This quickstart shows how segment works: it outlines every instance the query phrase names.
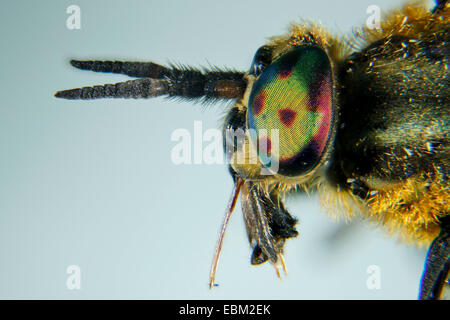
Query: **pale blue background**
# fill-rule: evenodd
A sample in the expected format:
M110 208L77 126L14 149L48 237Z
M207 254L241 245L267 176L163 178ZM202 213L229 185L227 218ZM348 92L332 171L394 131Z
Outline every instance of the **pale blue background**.
M327 1L296 0L257 1L2 1L0 5L1 54L0 65L0 298L123 299L341 299L416 299L425 251L402 245L364 223L346 229L320 212L316 198L291 200L288 204L290 211L299 218L300 238L288 242L285 253L290 275L279 283L271 266L252 267L249 263L250 250L245 233L240 208L235 213L229 227L217 276L220 287L208 291L208 275L214 247L232 184L225 167L217 165L174 166L170 160L171 134L177 127L192 130L194 120L203 120L204 129L221 126L224 104L205 110L199 105L158 99L148 100L101 100L92 102L66 101L52 97L55 90L100 83L122 81L126 77L85 72L70 68L69 58L125 59L152 60L159 63L180 62L197 66L210 64L247 70L256 49L264 43L266 37L283 33L290 22L305 18L321 21L336 33L350 33L352 28L365 22L367 5L376 4L385 10L401 2L389 0ZM66 25L66 9L71 3L81 6L81 30L67 30ZM66 289L66 267L73 264L81 266L81 291ZM367 290L367 266L376 264L381 268L381 290Z

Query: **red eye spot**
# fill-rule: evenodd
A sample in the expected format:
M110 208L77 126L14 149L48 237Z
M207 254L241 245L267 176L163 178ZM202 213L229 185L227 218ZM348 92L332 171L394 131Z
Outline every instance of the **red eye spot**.
M287 78L291 76L295 67L296 67L298 59L298 56L295 54L287 54L287 55L281 58L279 64L278 74L280 79L282 80Z
M260 137L258 143L259 150L260 150L266 146L267 146L266 153L267 154L269 154L271 151L271 142L270 138L266 137Z
M293 123L294 122L297 115L297 112L291 109L285 108L287 109L282 109L278 110L278 116L282 124L286 126L286 127L290 127Z
M282 66L285 68L281 68L279 71L279 76L281 80L285 79L291 76L293 70L293 66Z
M252 111L254 116L255 116L259 115L262 111L264 107L266 98L264 89L257 95L252 104Z

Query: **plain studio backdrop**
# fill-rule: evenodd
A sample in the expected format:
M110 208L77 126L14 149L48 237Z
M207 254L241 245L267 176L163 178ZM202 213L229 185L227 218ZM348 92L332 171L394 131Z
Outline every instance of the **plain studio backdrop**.
M176 143L170 140L173 131L182 128L193 131L194 121L201 120L204 130L220 127L228 104L209 107L161 98L142 100L109 99L93 101L70 101L53 98L54 91L75 87L124 81L125 76L76 70L69 65L70 58L88 59L149 60L163 64L172 62L200 66L216 65L248 70L255 51L271 36L284 33L290 23L304 19L319 21L336 34L350 34L353 27L364 24L369 15L366 11L370 5L378 5L384 11L402 3L393 0L315 1L305 0L247 1L2 1L0 7L2 38L1 65L0 148L0 298L117 299L416 299L426 251L405 245L364 221L349 225L331 220L320 208L317 197L298 197L288 200L287 207L299 220L298 229L300 236L287 242L285 256L289 274L279 282L271 265L250 266L250 251L239 203L232 217L226 237L216 279L219 287L208 290L208 275L225 208L233 185L225 165L175 165L171 160L171 151ZM69 5L77 5L81 11L81 29L68 29L66 25ZM70 265L81 270L80 288L71 290L68 271ZM379 286L373 284L371 277L375 271L379 274Z

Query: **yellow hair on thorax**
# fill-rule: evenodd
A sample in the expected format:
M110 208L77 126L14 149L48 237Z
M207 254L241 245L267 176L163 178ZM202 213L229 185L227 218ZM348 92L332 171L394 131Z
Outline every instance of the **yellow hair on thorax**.
M415 179L408 179L406 182L400 183L389 189L370 196L367 200L368 211L367 212L368 218L377 222L384 226L390 232L396 232L400 231L401 238L409 242L415 242L419 244L428 244L439 234L440 228L438 222L439 218L448 214L450 196L448 183L441 181L418 181Z
M363 45L369 44L381 39L388 38L394 35L413 38L419 40L428 37L434 33L442 30L442 23L435 23L438 19L445 23L450 23L450 4L446 4L445 8L440 11L437 19L436 16L436 15L425 6L424 1L414 1L406 3L402 8L395 10L391 10L381 22L379 28L369 28L365 26L360 30L355 32L355 40L359 40L359 47L361 47L361 40L366 43Z

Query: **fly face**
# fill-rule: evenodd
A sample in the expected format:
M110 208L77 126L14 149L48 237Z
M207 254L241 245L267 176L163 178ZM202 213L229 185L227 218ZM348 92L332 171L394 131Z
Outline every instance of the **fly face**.
M272 58L274 47L263 46L257 50L247 77L247 86L243 99L236 104L225 124L224 140L234 145L234 157L231 148L226 148L234 172L243 179L252 180L269 180L273 183L282 182L292 184L309 181L325 163L330 154L336 126L336 108L334 94L334 83L333 68L330 58L323 48L313 44L303 44L286 48ZM234 144L234 138L238 138L238 142ZM236 130L241 130L237 137Z
M270 260L279 276L278 266L285 268L283 254L284 245L287 239L297 236L296 219L291 216L284 206L284 188L289 188L301 182L309 181L326 162L330 151L335 129L335 108L334 101L332 64L327 54L321 47L311 44L303 44L289 47L272 60L273 48L269 46L264 46L257 50L247 77L247 86L243 99L239 100L230 113L225 126L225 140L234 142L234 133L238 130L246 132L232 150L227 150L227 154L232 153L230 167L236 185L231 199L235 199L242 191L241 203L248 237L253 252L250 260L252 264L260 264ZM211 283L214 283L214 275L218 258L215 257L211 274ZM225 219L227 221L231 212L230 206ZM219 241L218 249L221 245L223 232Z
M330 211L351 211L355 208L371 219L419 244L432 242L421 286L421 299L439 298L443 284L448 276L450 252L449 189L449 149L448 68L448 43L450 8L448 1L439 0L433 12L422 6L410 6L388 14L378 30L363 29L351 46L315 25L293 25L287 35L274 38L256 52L249 72L183 67L166 67L151 62L71 61L72 65L81 69L125 74L137 78L126 82L79 88L57 92L56 97L71 99L124 98L146 98L164 95L189 100L211 101L232 99L235 103L228 113L224 127L225 147L234 186L226 212L210 273L210 287L214 286L214 280L226 227L240 194L247 234L252 251L250 262L257 265L268 261L275 266L277 275L280 264L284 269L283 250L286 240L297 236L296 221L285 208L284 200L288 192L304 188L319 192ZM367 180L374 173L395 183L381 185Z
M253 147L266 146L265 151L258 150L259 159L264 165L268 165L273 169L273 162L277 164L272 172L282 177L301 177L315 170L322 163L328 150L333 131L334 122L333 89L333 80L330 61L326 53L319 47L307 45L293 48L279 57L263 70L253 85L248 103L247 120L247 128L251 130L250 140ZM273 141L268 135L275 130L279 140Z

